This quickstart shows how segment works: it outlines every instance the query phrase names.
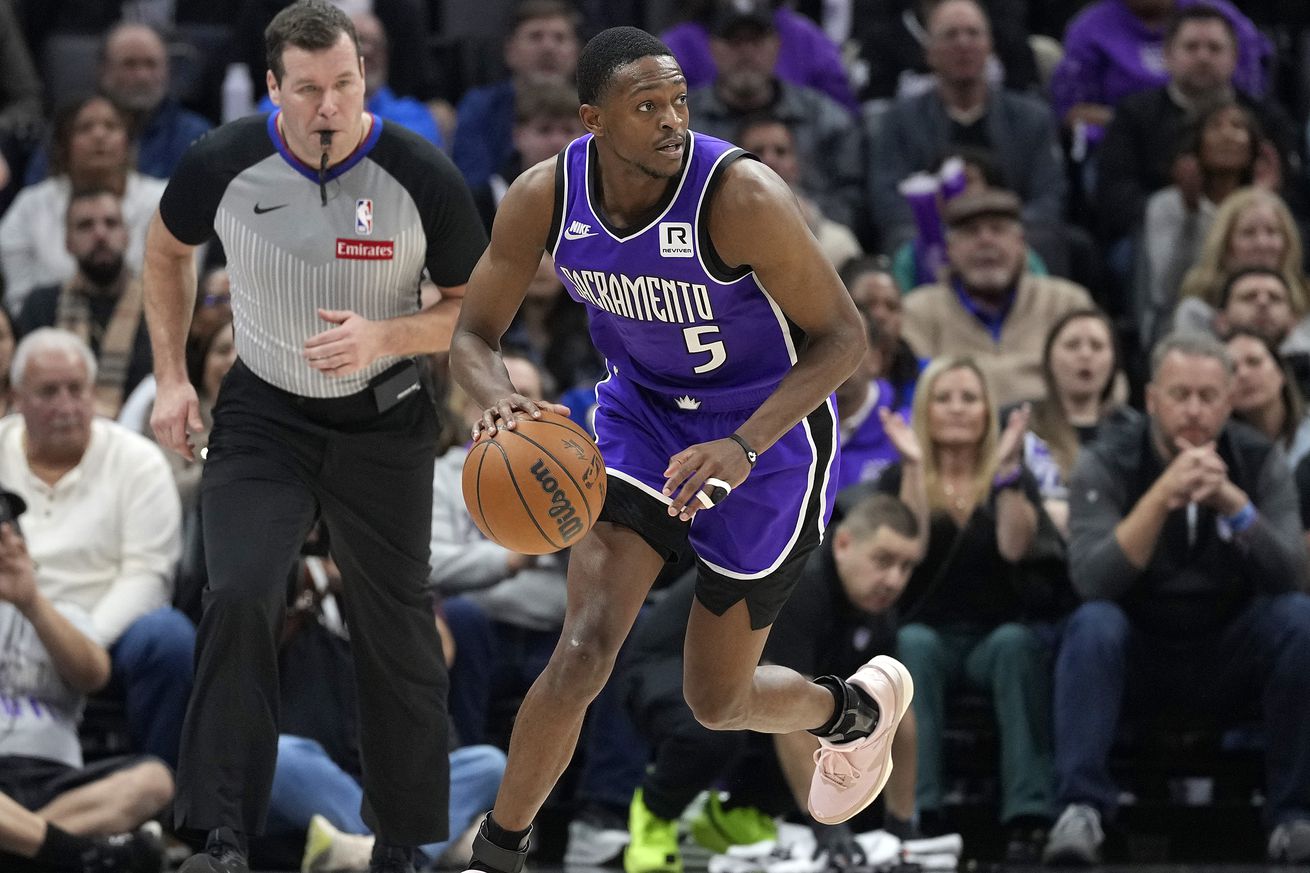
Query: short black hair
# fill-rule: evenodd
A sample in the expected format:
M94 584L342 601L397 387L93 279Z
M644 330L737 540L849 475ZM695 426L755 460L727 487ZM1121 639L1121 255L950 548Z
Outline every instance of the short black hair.
M767 109L749 112L741 119L736 129L734 142L741 142L754 128L763 126L780 125L787 131L789 137L792 141L794 147L796 143L796 137L790 126L775 112Z
M73 205L85 200L108 196L112 197L121 210L122 206L122 197L118 192L103 184L94 184L87 187L75 188L71 190L65 212L65 221L71 213Z
M597 105L610 86L614 74L624 66L646 57L674 56L672 52L660 39L641 29L629 26L620 26L603 30L587 42L579 58L577 66L577 83L579 100L584 104Z
M1233 24L1219 8L1205 2L1177 9L1170 17L1165 29L1164 44L1170 45L1184 26L1189 23L1199 21L1218 21L1223 25L1234 47L1237 45L1237 36Z
M846 531L857 540L865 540L876 534L879 529L885 526L903 537L914 538L919 535L919 523L911 509L896 496L880 492L864 497L849 510L838 524L837 529Z
M1233 289L1237 283L1251 276L1270 276L1279 282L1287 293L1290 302L1292 292L1286 276L1276 269L1256 266L1242 268L1229 275L1222 285L1218 302L1218 310L1225 310L1230 300Z
M842 264L838 272L840 280L849 292L858 279L869 273L879 273L888 276L899 291L903 294L892 272L892 266L891 259L885 255L859 255L851 258Z
M357 58L361 53L358 37L352 21L341 9L325 0L299 0L280 11L272 20L264 32L266 61L279 85L285 72L282 57L286 47L292 46L309 51L319 51L334 47L343 32L351 38Z

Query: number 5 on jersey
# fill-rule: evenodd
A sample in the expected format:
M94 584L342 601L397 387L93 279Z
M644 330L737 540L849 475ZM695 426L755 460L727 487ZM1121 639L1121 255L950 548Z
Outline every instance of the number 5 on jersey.
M693 368L693 372L700 375L714 370L726 363L726 351L723 341L715 339L705 342L704 337L717 335L720 327L713 325L688 327L683 330L686 347L690 354L709 352L710 356L709 360Z

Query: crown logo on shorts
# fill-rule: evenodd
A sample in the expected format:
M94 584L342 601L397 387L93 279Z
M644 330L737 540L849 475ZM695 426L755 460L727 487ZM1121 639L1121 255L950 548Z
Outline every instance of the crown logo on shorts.
M687 395L684 395L675 399L677 407L684 410L698 410L702 402Z

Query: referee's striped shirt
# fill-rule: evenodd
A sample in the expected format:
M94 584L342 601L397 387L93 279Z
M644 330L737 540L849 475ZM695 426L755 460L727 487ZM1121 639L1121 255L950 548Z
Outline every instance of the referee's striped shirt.
M332 326L318 317L318 309L353 311L370 320L390 319L419 311L419 284L424 268L439 287L464 285L487 241L467 187L452 163L430 143L405 129L373 116L371 129L354 154L327 172L327 204L322 204L317 171L293 156L278 130L276 113L239 120L210 132L191 146L169 183L160 204L161 219L178 240L196 246L217 235L225 250L231 282L235 340L239 357L258 377L293 394L321 398L346 396L365 389L368 381L398 360L386 357L349 376L331 377L311 368L301 353L306 339Z

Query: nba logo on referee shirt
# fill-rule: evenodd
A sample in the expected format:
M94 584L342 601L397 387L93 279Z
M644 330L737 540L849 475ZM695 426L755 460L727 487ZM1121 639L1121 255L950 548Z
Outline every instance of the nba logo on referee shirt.
M373 201L369 199L357 199L355 210L355 231L357 235L371 235L373 231Z

